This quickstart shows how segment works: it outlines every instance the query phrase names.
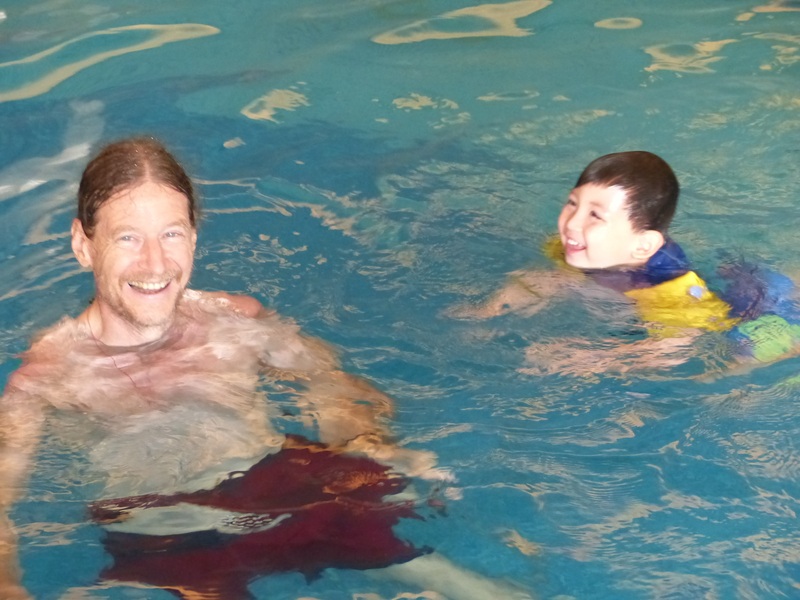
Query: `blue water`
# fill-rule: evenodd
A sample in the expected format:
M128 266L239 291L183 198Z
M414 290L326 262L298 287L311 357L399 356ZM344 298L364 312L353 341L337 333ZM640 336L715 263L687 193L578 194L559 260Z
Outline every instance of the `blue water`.
M550 267L540 249L573 182L587 161L611 151L648 148L673 164L683 188L673 232L701 271L712 275L724 251L800 276L794 233L800 228L796 201L800 172L800 5L791 0L757 4L732 0L654 2L534 0L479 5L460 0L242 1L117 2L6 0L0 6L0 349L5 377L35 332L66 314L77 314L92 296L92 282L71 257L68 238L76 186L88 153L106 141L137 133L155 133L180 157L197 180L205 209L193 287L249 293L341 348L346 368L370 379L396 399L398 437L411 447L434 451L458 481L447 493L447 515L401 524L401 534L487 576L511 579L543 599L752 599L800 597L800 415L796 357L744 374L707 381L693 378L721 366L726 357L720 335L700 338L685 364L668 369L592 374L578 364L572 372L537 376L522 372L526 346L577 337L596 345L631 327L607 297L590 306L570 298L533 317L511 316L481 322L450 319L447 308L481 300L502 284L506 272L525 266ZM26 584L35 598L168 598L167 593L94 583L105 558L98 528L87 523L75 456L44 451L25 499L14 508ZM309 584L296 574L272 576L252 585L256 597L374 600L416 596L412 590L353 571L333 571Z

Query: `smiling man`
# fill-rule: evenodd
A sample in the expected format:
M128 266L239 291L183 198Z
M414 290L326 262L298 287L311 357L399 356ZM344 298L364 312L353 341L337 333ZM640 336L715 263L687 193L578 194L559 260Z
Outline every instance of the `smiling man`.
M188 289L197 237L197 209L192 184L183 169L157 140L139 137L107 145L86 167L79 189L78 214L72 225L72 248L79 263L94 273L95 298L77 318L66 317L38 337L10 379L0 404L0 506L4 514L20 495L46 420L65 418L91 441L69 449L84 454L93 480L103 482L104 490L87 512L106 529L106 548L114 559L101 578L167 589L179 596L236 600L250 597L246 587L253 579L277 571L299 571L311 579L329 567L367 569L386 568L395 577L420 581L455 598L510 597L506 588L458 569L445 559L394 537L393 526L401 518L414 516L414 504L390 499L405 489L408 475L441 476L430 453L401 448L390 441L391 400L366 382L342 371L334 351L250 297ZM4 515L0 520L0 596L6 600L28 597L19 580L13 529ZM314 441L276 431L268 390L294 394L301 423L316 433Z
M94 271L96 284L96 298L79 319L88 326L95 338L107 344L121 346L147 342L160 337L173 321L178 303L190 279L197 234L187 214L187 199L185 195L160 183L146 181L136 187L117 192L95 211L98 224L88 222L89 234L80 219L75 219L72 230L72 248L81 265Z

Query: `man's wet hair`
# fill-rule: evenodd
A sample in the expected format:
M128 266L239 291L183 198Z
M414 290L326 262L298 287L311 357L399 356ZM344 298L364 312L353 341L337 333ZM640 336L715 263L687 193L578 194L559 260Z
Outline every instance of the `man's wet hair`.
M91 237L94 233L97 212L104 203L121 191L133 189L146 182L151 181L168 187L184 195L188 201L189 218L192 226L196 227L198 216L197 202L191 181L183 168L161 142L152 137L136 137L113 142L102 148L86 166L80 182L78 194L78 211L77 216L87 236Z
M668 163L655 154L645 151L627 151L604 155L591 162L580 175L575 185L576 188L586 184L592 184L607 187L614 186L624 190L627 198L626 207L632 227L636 231L654 230L666 234L676 210L679 193L679 184L677 178Z

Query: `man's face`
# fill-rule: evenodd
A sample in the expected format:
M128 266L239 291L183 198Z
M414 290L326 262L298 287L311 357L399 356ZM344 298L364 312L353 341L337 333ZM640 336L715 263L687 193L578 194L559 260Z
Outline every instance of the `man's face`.
M92 269L95 277L96 291L95 303L100 312L103 332L99 333L104 339L145 341L159 337L171 323L179 300L190 279L196 242L196 231L190 224L187 197L171 188L149 181L134 188L116 193L97 210L94 237L87 238L79 224L73 228L73 247L81 264Z
M573 189L558 219L558 229L564 249L566 263L579 269L598 269L639 264L634 255L640 235L632 229L626 204L627 196L624 190L618 187L587 184Z

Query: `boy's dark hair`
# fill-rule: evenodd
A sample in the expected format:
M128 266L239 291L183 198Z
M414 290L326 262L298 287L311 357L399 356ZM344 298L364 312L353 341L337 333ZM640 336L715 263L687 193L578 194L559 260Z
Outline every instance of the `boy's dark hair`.
M678 180L670 166L660 157L652 153L644 151L628 151L605 155L592 161L583 171L575 184L576 188L586 184L619 187L625 191L627 198L627 208L631 224L635 231L656 230L665 235L675 213L679 192Z
M104 147L89 163L85 169L79 185L77 215L87 236L91 238L94 233L96 213L102 205L118 192L127 189L131 189L149 180L171 188L185 196L189 204L190 225L196 227L198 208L192 184L184 169L159 141L151 137L137 137L114 142Z

